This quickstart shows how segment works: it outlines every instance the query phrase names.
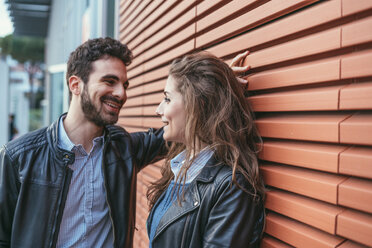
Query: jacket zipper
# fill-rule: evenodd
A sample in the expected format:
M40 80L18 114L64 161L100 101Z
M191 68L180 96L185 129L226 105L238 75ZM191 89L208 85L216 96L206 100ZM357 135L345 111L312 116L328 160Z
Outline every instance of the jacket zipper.
M63 212L67 195L69 188L69 183L66 186L66 182L69 182L70 182L72 173L69 173L68 162L65 162L64 167L65 165L65 172L63 176L63 184L62 193L60 198L58 202L58 206L59 206L58 210L56 214L56 219L57 217L56 223L54 226L54 228L50 247L56 247L57 240L59 232L61 221L63 216Z
M106 150L106 146L107 148L108 140L104 145L103 152L102 165L101 165L104 177L104 186L106 194L105 198L108 206L109 211L109 215L112 226L113 236L113 245L115 248L115 239L116 241L115 232L115 228L112 216L112 211L110 203L108 199L107 183L105 167L104 166L104 161L105 157L104 157Z

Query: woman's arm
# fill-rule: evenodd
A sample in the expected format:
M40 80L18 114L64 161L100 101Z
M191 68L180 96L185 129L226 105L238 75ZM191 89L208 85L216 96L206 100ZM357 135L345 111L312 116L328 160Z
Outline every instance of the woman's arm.
M261 236L264 226L264 209L262 200L255 200L253 196L245 192L235 184L231 182L231 175L229 178L225 178L216 191L215 197L216 201L210 212L203 240L203 247L207 248L218 247L259 247ZM237 175L237 182L243 187L249 190L245 181L242 175Z

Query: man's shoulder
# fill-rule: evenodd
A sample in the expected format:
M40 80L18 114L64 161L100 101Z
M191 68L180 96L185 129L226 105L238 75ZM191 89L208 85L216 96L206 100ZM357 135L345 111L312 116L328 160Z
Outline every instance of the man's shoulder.
M25 134L7 143L4 147L10 155L16 155L20 153L21 152L25 152L31 149L44 145L47 141L46 134L47 130L47 126L43 128L39 129Z
M116 138L128 137L129 135L129 134L123 127L116 125L109 125L105 127L110 137L115 139Z

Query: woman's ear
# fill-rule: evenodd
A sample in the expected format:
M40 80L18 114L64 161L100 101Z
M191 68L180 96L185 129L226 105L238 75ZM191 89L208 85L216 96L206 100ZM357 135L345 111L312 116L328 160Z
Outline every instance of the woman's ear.
M70 77L68 81L69 81L69 89L73 95L80 95L82 89L81 89L83 81L78 77L73 75L73 76Z

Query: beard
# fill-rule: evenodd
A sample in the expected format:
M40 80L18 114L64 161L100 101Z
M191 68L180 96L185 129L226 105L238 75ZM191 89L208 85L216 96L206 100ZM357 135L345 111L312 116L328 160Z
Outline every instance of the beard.
M94 104L90 98L88 92L88 87L84 87L83 91L81 95L81 104L82 110L86 119L94 123L96 126L103 127L107 125L111 125L116 123L118 119L118 114L114 113L106 113L108 114L103 113L103 109L98 109ZM112 96L102 96L100 99L101 103L105 100L109 100L118 103L122 105L124 103Z

